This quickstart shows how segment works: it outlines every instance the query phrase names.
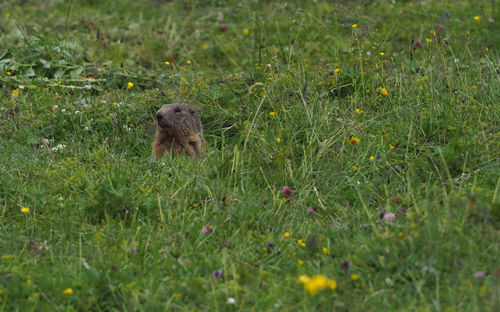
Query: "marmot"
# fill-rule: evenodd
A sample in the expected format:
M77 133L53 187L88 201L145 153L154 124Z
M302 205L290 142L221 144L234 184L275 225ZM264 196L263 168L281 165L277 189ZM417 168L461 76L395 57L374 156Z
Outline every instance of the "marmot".
M174 155L185 153L190 156L201 155L203 144L203 131L199 113L194 106L184 103L165 104L156 112L157 126L156 136L153 144L153 156L159 158L172 149Z

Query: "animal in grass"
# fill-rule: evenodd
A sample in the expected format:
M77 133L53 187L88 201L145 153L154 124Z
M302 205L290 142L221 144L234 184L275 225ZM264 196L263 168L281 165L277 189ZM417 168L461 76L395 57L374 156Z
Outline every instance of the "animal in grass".
M184 103L165 104L156 112L157 128L155 139L153 143L153 156L158 159L171 151L174 155L186 154L190 156L197 156L201 155L204 144L203 139L203 130L198 110L192 105Z

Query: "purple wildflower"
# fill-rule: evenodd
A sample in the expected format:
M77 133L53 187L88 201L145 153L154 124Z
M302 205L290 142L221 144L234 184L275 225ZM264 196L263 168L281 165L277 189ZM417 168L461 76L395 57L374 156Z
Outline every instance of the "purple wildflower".
M345 271L347 271L348 270L350 266L349 262L348 262L344 260L341 263L341 268Z
M208 225L202 227L202 231L204 234L208 234L207 235L212 233L213 231L213 227L212 227Z
M223 273L222 269L218 269L220 270L214 270L213 275L213 277L218 278L220 278L222 275L222 271Z
M385 213L385 215L383 217L384 220L387 221L394 222L396 218L396 215L393 213Z
M268 248L273 249L274 249L275 245L275 243L273 242L267 242L266 245Z
M133 254L136 254L137 252L137 251L136 247L133 247L129 249L129 252Z
M473 276L477 279L480 280L485 278L485 273L482 271L480 271L478 272Z
M494 18L490 17L488 20L489 23L494 23L495 22Z
M292 191L288 186L284 186L282 189L282 192L283 196L287 198L291 196L292 192Z

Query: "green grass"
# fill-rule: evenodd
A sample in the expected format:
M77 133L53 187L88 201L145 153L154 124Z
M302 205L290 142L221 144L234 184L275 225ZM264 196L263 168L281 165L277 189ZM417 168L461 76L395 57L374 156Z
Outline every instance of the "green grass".
M391 8L391 1L236 1L23 1L6 0L0 11L0 311L177 311L498 311L500 307L500 68L499 1L397 1ZM200 108L205 131L206 156L199 159L165 157L155 162L151 157L155 111L164 103L187 101ZM338 288L309 293L298 277L319 275L336 281ZM380 218L383 212L397 214L394 223ZM281 192L285 185L293 191L287 199ZM213 232L205 235L203 226L212 226ZM219 279L212 275L219 268L223 273ZM355 136L360 144L349 144Z

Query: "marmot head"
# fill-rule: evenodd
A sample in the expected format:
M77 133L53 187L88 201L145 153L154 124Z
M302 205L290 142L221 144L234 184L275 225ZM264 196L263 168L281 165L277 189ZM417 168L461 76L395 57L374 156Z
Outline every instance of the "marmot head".
M160 130L174 134L181 132L182 133L193 133L202 134L202 128L199 114L195 107L189 104L183 103L175 103L173 104L167 104L162 106L156 113L157 122Z

